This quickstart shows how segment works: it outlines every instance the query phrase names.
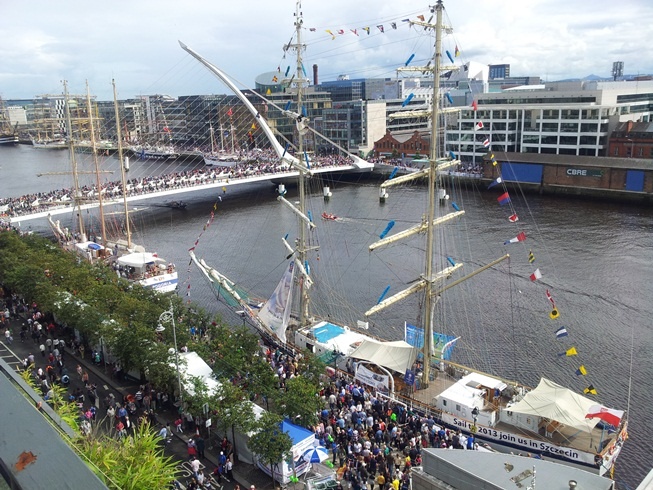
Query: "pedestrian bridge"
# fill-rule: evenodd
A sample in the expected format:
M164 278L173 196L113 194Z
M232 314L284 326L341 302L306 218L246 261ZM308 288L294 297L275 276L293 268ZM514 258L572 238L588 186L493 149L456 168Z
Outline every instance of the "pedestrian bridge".
M227 188L262 182L295 182L300 172L296 170L261 171L257 170L236 174L225 167L211 167L181 175L177 174L165 175L140 180L135 185L132 180L127 187L127 202L138 202L150 199L183 195L215 189ZM0 216L14 223L70 213L74 209L85 210L99 208L100 204L96 192L92 190L85 194L84 203L76 207L69 196L70 190L53 191L48 198L29 196L13 199L9 203L5 202L0 208ZM327 165L311 169L313 175L345 174L371 172L375 165L361 160L355 164L347 164ZM102 207L125 204L122 189L119 184L110 184L102 189Z

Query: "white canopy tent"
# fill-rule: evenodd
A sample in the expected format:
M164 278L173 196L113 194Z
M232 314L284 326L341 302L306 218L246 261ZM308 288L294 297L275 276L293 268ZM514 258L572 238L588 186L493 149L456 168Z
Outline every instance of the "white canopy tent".
M526 394L520 401L509 407L510 411L554 420L566 426L587 432L591 432L600 419L586 419L585 416L596 402L578 394L545 378L541 378L540 382L536 388Z
M412 367L416 357L416 349L405 341L399 341L385 342L368 339L362 341L358 347L349 355L353 358L364 360L402 374Z

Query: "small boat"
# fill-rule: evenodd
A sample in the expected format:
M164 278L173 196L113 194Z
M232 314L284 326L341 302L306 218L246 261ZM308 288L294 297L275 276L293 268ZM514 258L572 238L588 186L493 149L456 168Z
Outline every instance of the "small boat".
M339 217L333 214L325 212L323 212L321 216L323 220L331 221L335 221L339 220Z
M157 204L153 206L159 207L163 207L175 209L184 209L187 207L187 203L183 201L179 200L174 200L161 204Z

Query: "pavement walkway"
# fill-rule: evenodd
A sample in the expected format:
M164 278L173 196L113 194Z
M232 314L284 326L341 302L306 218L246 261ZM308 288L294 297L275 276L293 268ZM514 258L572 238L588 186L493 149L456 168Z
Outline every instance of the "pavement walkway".
M68 390L69 394L79 387L85 394L85 386L75 369L78 363L89 375L89 382L97 384L98 404L98 420L102 418L106 412L103 400L112 392L117 401L121 401L124 395L135 394L139 387L139 382L127 376L122 379L117 379L111 375L104 365L95 365L90 358L90 353L86 352L84 358L74 352L67 346L62 360L71 380ZM13 337L13 342L9 344L4 337L0 337L0 356L18 370L22 370L22 361L30 354L34 354L36 367L45 369L47 362L47 356L41 356L38 346L29 335L22 343L19 334L25 320L12 318L8 324ZM176 419L176 411L157 408L155 412L157 430L169 423L174 435L171 440L165 447L165 453L177 460L180 473L178 480L183 490L193 473L189 465L187 442L190 434L177 432L174 428L174 419ZM249 490L252 484L259 490L273 490L274 486L270 477L256 467L236 460L233 469L234 481L223 481L215 487L224 490L234 490L236 483L244 490ZM201 461L205 474L210 474L218 465L220 449L214 434L211 434L211 439L206 442L205 457ZM90 402L86 396L85 408L90 407ZM207 439L207 433L201 436ZM4 326L1 331L4 335Z

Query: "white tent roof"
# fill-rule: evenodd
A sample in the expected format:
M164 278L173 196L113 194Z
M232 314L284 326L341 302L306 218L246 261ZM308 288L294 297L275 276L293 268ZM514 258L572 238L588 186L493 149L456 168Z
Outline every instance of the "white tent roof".
M142 268L145 264L158 263L163 263L166 261L151 253L133 253L122 256L118 258L118 262L120 265L124 265L133 267L138 268Z
M590 407L596 404L594 401L582 396L547 379L542 377L537 387L525 395L522 400L509 407L510 411L542 417L556 421L566 426L572 427L590 433L600 419L584 419Z
M182 383L186 391L193 396L194 392L194 386L191 378L196 377L200 378L205 383L208 393L211 395L215 394L220 386L220 384L213 376L213 371L209 365L195 352L179 352L180 361L179 370ZM176 362L170 362L171 366L176 367Z
M402 374L408 369L412 368L416 355L416 349L405 341L383 342L369 339L363 341L349 356L358 359L365 360L378 365Z

